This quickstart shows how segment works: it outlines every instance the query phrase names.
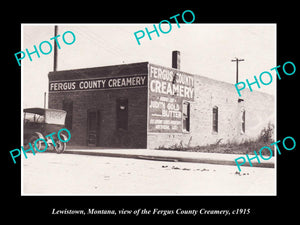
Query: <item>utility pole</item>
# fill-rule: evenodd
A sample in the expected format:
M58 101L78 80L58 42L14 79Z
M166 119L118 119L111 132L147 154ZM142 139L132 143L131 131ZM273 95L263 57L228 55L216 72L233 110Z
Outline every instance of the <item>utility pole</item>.
M57 45L55 39L54 42L54 58L53 71L55 72L57 69ZM54 37L58 36L57 35L58 27L56 24L54 27Z
M233 60L230 61L232 62L236 62L236 83L238 83L238 64L240 61L244 61L244 59L238 59L237 57Z

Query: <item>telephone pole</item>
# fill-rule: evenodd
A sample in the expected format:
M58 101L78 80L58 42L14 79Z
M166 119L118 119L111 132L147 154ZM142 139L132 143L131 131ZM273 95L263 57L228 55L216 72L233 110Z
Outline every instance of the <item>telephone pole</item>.
M55 39L54 42L54 56L53 71L55 72L57 69L57 45ZM57 35L58 27L56 24L54 27L54 34L55 38Z
M240 61L244 61L244 59L238 59L237 57L233 60L230 61L232 62L236 62L236 83L238 83L238 64Z

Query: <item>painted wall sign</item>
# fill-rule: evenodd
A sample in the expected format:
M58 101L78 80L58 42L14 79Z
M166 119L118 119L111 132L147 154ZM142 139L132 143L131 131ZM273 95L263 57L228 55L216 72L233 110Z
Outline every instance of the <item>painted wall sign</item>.
M175 69L170 69L155 65L149 64L149 119L148 124L149 132L176 133L182 133L182 124L183 102L186 101L190 102L194 100L194 76L186 73L180 72Z
M146 87L147 85L147 75L136 75L134 76L119 77L111 78L102 78L90 79L86 79L67 81L50 81L49 84L49 92L73 91L96 90L108 89L115 88L123 88L142 87Z

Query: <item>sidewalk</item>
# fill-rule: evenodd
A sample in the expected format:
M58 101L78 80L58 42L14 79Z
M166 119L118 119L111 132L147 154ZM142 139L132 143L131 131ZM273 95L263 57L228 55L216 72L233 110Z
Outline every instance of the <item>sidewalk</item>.
M195 152L174 151L168 150L161 150L139 149L106 149L86 147L87 146L80 147L76 147L69 146L63 154L71 154L88 155L108 157L114 157L131 158L149 160L167 161L176 162L206 163L211 164L231 165L236 166L235 159L239 157L246 157L245 155L213 153ZM259 167L274 168L275 160L273 156L270 160L262 160L260 157L260 163L254 158L251 162L254 167ZM243 166L250 166L248 160ZM248 156L251 158L254 156Z

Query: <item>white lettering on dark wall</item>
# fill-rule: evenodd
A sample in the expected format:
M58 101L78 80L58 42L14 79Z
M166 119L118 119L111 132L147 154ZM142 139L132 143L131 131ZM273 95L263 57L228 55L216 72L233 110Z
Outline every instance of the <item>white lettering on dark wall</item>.
M61 81L63 82L55 81L50 81L49 86L49 90L50 92L57 91L71 91L90 90L94 89L97 90L115 88L120 88L141 87L146 87L147 85L147 77L146 75L140 75L142 76L137 76L119 77L113 78L91 79L87 80L65 81Z

